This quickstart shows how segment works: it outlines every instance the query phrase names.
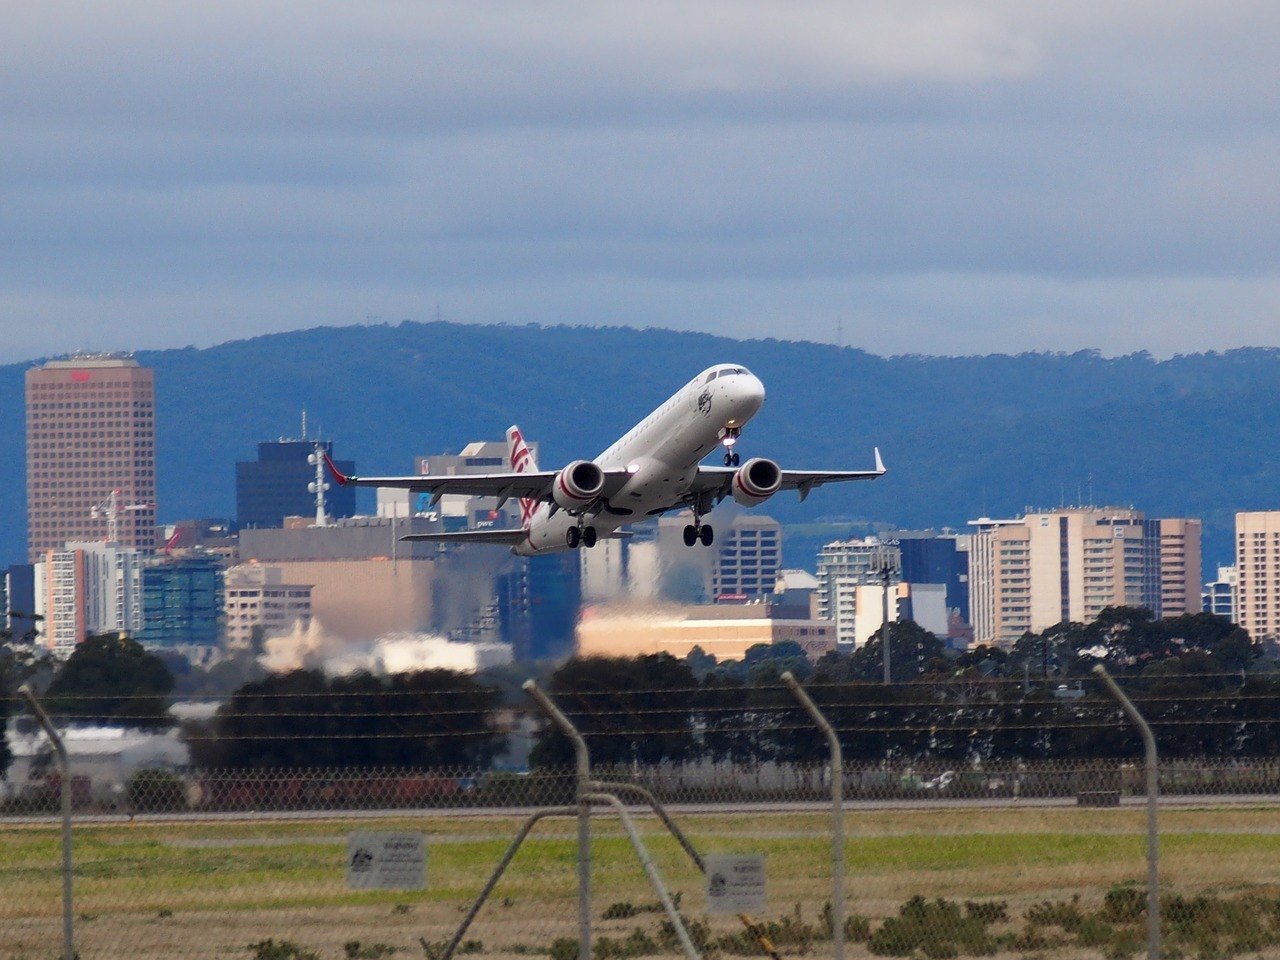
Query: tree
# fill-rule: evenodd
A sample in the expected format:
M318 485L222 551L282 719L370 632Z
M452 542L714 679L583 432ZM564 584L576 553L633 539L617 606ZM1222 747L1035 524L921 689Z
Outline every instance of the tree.
M491 722L501 697L498 689L481 684L470 674L447 670L426 670L380 677L365 673L329 678L319 670L299 670L247 683L217 713L210 738L193 742L193 755L199 765L243 768L381 766L428 768L487 765L504 741Z
M571 659L554 672L548 683L548 692L588 741L594 763L610 764L677 762L690 758L695 752L693 731L698 685L688 664L664 653L628 658L592 657ZM555 726L545 721L530 760L537 766L566 766L574 761L571 745Z
M891 680L896 683L914 680L931 670L945 667L945 647L937 637L909 619L890 622L889 632ZM851 656L850 670L855 678L870 681L881 681L883 677L883 631L878 632Z
M160 658L150 653L136 641L122 634L92 635L78 645L55 675L44 695L44 703L49 712L85 722L151 728L171 726L173 721L168 712L169 696L174 686L173 676Z

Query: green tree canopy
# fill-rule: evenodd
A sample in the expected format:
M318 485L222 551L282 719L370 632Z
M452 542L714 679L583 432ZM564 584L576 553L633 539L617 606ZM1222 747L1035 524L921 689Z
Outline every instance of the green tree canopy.
M472 767L488 764L505 741L492 722L501 698L497 688L482 684L469 674L448 670L425 670L380 677L364 672L333 678L318 670L299 670L247 683L217 712L210 739L193 740L193 756L201 766L256 767L361 767L384 766L413 768Z
M168 712L174 677L161 659L148 651L135 640L119 634L92 635L78 645L53 678L43 698L47 711L75 720L103 724L120 724L137 727L168 727L173 722Z

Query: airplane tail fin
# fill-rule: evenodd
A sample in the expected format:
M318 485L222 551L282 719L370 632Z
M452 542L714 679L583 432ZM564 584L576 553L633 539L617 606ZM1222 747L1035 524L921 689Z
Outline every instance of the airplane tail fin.
M538 471L537 463L528 447L518 426L512 424L506 432L509 460L513 471L519 473ZM538 500L523 497L520 501L522 527L528 527L538 507Z

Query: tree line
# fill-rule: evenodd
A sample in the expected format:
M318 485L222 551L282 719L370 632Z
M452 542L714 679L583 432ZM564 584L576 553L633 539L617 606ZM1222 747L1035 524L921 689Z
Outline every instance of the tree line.
M1163 757L1259 757L1280 755L1280 669L1265 647L1225 619L1202 613L1158 621L1147 609L1116 607L1091 624L1064 623L1023 637L1009 650L981 646L958 654L912 622L893 623L889 632L891 684L883 684L883 652L879 636L851 654L829 653L812 663L796 644L757 645L738 661L721 662L697 649L681 660L665 654L623 658L578 658L542 672L539 681L583 733L598 764L814 762L826 760L826 743L779 679L785 670L795 674L837 729L847 759L863 762L937 760L960 763L1139 756L1137 735L1090 671L1100 662L1119 679L1154 727ZM531 765L556 766L573 762L569 744L517 690L517 669L477 675L433 669L384 677L363 673L334 677L309 669L245 681L207 720L185 724L183 731L197 766L246 768L314 766L485 767L503 750L513 718L522 710L538 720ZM42 696L51 713L75 722L163 729L175 723L169 711L175 681L163 660L125 637L90 637L53 675Z

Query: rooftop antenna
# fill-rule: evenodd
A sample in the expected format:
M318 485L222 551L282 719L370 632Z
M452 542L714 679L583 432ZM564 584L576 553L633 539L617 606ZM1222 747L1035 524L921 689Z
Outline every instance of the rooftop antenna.
M301 439L305 440L308 439L307 418L307 412L304 407L301 411Z
M838 317L836 322L837 328L837 344L840 348L844 346L843 333L843 322L842 317Z
M322 441L316 441L312 453L308 455L307 462L315 467L315 479L308 484L308 491L315 495L316 512L315 517L315 526L322 527L327 525L325 493L331 488L325 477L324 448Z

